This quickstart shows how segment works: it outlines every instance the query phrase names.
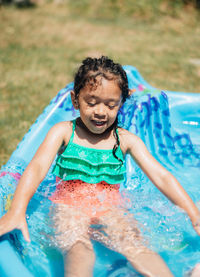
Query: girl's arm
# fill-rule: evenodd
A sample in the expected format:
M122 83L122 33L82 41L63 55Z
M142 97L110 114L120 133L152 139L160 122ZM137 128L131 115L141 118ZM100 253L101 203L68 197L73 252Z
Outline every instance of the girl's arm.
M16 228L21 230L26 240L30 241L28 230L25 218L26 209L30 200L40 184L46 175L57 153L59 148L64 140L66 144L68 143L71 131L71 127L69 122L61 122L63 123L56 124L48 133L45 139L38 149L32 160L27 167L22 176L17 186L12 202L11 206L7 214L3 216L0 220L0 236Z
M179 206L180 208L184 209L190 218L194 228L195 228L196 232L200 235L200 214L197 208L192 200L180 184L175 177L160 164L149 152L141 139L133 134L127 131L126 138L127 150L138 164L143 171L159 190L169 199L175 204Z

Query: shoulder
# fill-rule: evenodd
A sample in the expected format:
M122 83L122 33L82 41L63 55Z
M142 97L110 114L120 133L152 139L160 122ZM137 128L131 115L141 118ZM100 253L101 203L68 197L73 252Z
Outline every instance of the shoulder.
M72 121L64 121L60 122L54 125L51 129L51 130L58 131L62 132L63 131L67 131L65 130L69 131L71 129L72 131L72 127L73 123Z
M136 135L132 133L127 130L122 128L118 128L119 137L120 141L120 145L123 152L124 153L129 153L135 150L139 150L141 147L145 147L145 146L142 140Z
M50 135L55 137L59 137L62 141L64 141L65 144L68 144L70 138L72 133L72 129L73 123L72 121L64 121L56 124L50 129L49 134Z

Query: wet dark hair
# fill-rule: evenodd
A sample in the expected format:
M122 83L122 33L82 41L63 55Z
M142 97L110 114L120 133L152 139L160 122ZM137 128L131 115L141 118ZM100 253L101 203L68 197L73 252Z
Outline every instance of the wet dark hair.
M105 56L101 56L100 58L93 58L89 57L83 60L82 63L74 77L74 90L75 96L77 99L80 92L84 87L88 85L92 88L98 86L98 82L97 77L101 77L107 80L115 80L119 86L121 90L122 94L122 102L124 103L129 96L128 81L126 73L120 64L116 63L109 58ZM122 162L123 161L116 156L116 151L119 146L119 139L116 131L118 124L118 116L116 119L112 127L114 131L114 135L116 140L116 144L114 145L113 152L114 157Z
M122 102L125 102L129 94L128 83L128 81L126 73L120 64L116 63L115 64L112 60L105 56L103 56L99 58L93 58L89 57L83 60L82 63L74 77L74 88L75 96L78 97L80 90L89 84L95 84L96 83L96 79L99 75L100 76L108 80L116 80L122 92Z

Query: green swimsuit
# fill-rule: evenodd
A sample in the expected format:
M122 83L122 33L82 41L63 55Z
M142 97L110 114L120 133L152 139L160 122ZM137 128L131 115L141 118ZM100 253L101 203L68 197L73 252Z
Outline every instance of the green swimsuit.
M114 157L113 153L113 149L106 150L90 148L79 145L73 142L75 128L76 126L76 122L74 119L72 134L68 144L65 149L63 153L59 155L56 161L56 164L53 170L53 174L65 181L72 180L81 180L87 183L96 184L102 181L104 181L109 184L118 184L124 182L124 175L126 170L125 167L123 154L119 145L116 151L116 155L120 160ZM117 131L117 137L118 135L118 129Z

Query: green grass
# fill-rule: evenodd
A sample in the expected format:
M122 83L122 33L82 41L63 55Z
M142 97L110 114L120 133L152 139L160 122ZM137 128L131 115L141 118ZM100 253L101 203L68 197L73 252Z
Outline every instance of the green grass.
M129 9L131 1L96 1L96 6L88 5L89 1L81 1L86 4L81 6L81 2L77 0L76 5L69 1L60 5L53 3L41 4L32 9L17 9L12 6L0 7L0 24L1 28L0 37L0 165L5 164L11 154L28 129L56 93L73 79L73 75L82 59L90 55L107 55L124 65L129 64L135 66L140 72L146 81L157 88L180 91L200 92L200 67L191 63L190 59L200 59L199 49L200 45L200 33L199 16L192 6L180 9L164 4L157 6L148 6L144 7L144 1L136 1L137 5ZM119 5L124 3L128 6ZM157 4L162 2L157 0Z

